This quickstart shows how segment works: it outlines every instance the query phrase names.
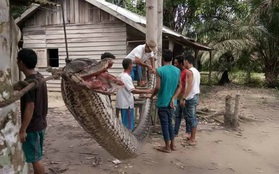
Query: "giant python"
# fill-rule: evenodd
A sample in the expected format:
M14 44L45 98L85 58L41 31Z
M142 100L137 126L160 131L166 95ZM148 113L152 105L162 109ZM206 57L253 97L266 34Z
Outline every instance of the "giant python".
M89 59L74 59L64 67L61 83L62 96L66 106L84 130L94 138L96 142L117 159L126 159L133 158L139 155L141 152L142 147L146 138L149 134L151 126L151 108L152 102L150 99L146 99L140 119L139 123L133 132L129 131L126 127L124 127L120 120L116 117L109 95L117 91L121 87L123 87L123 83L115 77L108 73L107 70L113 66L113 59L104 59L99 62ZM149 74L148 88L154 88L155 78L153 74Z

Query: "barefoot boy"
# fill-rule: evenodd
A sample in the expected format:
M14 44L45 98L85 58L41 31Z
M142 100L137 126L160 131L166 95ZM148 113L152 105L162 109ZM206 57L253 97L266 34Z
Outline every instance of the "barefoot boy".
M151 97L152 99L158 92L156 107L157 105L158 110L158 114L161 124L165 145L164 147L158 147L157 150L163 152L169 153L171 150L175 150L174 137L174 132L172 122L173 111L175 104L174 102L180 92L181 88L180 77L180 70L171 64L172 60L172 52L169 50L165 50L163 53L162 57L163 61L163 66L157 69L156 76L156 86L153 93Z

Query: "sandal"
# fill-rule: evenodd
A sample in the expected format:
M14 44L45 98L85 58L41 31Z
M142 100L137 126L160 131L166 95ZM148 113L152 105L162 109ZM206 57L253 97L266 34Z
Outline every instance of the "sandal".
M197 142L196 144L196 141L192 142L194 141L188 141L188 144L186 145L191 146L196 146Z

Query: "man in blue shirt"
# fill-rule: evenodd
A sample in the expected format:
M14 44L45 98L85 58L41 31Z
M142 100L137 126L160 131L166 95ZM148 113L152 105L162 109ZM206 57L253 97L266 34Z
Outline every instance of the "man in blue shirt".
M181 89L180 74L180 70L171 64L173 57L172 51L168 50L164 50L162 56L163 62L163 66L157 69L156 74L156 86L152 95L151 94L151 98L158 94L157 101L156 105L158 109L158 114L161 124L165 145L164 147L159 147L155 149L162 152L169 153L173 150L175 150L174 136L174 132L172 122L173 110L175 106L175 100L179 94Z

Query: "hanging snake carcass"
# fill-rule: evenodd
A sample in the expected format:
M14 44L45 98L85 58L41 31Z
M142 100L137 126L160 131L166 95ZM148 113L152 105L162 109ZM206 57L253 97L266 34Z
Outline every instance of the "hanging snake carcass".
M61 86L62 96L66 106L84 130L94 138L96 142L116 158L123 159L133 158L137 156L141 153L141 149L144 142L149 133L151 126L151 108L152 102L150 99L146 99L140 118L140 120L137 126L133 132L124 127L120 120L116 117L109 95L117 91L121 87L123 87L123 83L115 77L108 73L107 70L113 66L113 59L105 59L98 62L91 59L74 59L64 67L64 72L62 76ZM149 77L148 87L151 88L154 86L155 78L152 73Z

